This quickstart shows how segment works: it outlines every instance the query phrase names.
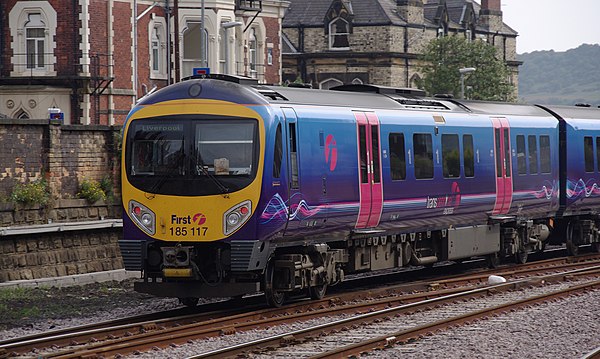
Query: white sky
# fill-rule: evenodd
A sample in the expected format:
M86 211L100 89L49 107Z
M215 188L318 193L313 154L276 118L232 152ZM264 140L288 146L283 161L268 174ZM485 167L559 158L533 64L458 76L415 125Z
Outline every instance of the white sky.
M565 51L577 47L582 44L600 44L600 0L501 0L504 22L518 32L517 43L517 54L539 50L546 50Z

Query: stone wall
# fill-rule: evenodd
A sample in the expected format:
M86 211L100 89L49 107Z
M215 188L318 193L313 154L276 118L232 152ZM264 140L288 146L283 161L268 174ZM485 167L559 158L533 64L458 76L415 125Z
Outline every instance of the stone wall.
M0 142L4 145L0 155L0 282L12 280L34 279L118 269L123 268L117 242L122 235L121 218L119 157L120 127L99 126L63 125L59 122L48 120L5 120L0 123ZM13 202L11 194L17 184L26 184L42 179L47 181L50 193L50 199L47 204L26 204ZM106 178L112 179L112 194L106 199L91 203L86 199L77 198L83 179L99 181Z
M106 228L101 229L74 231L35 233L0 237L0 282L19 280L27 280L95 272L124 268L117 243L122 233L121 228Z

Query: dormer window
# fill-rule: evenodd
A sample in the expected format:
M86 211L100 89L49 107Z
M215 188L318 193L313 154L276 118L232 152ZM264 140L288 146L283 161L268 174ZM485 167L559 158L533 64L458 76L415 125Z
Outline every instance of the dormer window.
M339 17L332 20L329 24L329 48L332 50L349 50L349 24L344 18Z

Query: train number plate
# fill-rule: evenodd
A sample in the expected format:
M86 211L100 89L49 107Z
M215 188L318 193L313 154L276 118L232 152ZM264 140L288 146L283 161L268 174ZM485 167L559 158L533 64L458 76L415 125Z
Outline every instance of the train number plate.
M180 237L178 236L189 237L187 236L196 237L205 237L209 227L195 227L177 226L173 226L169 227L170 235Z

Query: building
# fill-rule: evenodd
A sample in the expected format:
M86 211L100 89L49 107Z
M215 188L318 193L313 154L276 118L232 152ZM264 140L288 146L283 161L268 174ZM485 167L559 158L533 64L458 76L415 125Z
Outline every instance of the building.
M289 2L278 0L58 0L32 1L1 0L0 5L0 118L49 118L49 112L56 112L52 117L63 118L64 124L121 124L133 104L147 93L188 76L206 71L255 77L262 83L281 83L280 35L282 18Z
M398 87L415 87L415 82L420 78L418 56L430 40L440 36L462 35L470 41L481 40L494 45L511 70L511 80L517 89L518 69L520 62L516 60L516 41L517 33L502 21L501 0L482 0L481 5L471 0L290 0L291 4L283 22L283 80L290 83L299 80L318 88L328 88L342 84L359 83L368 83Z

